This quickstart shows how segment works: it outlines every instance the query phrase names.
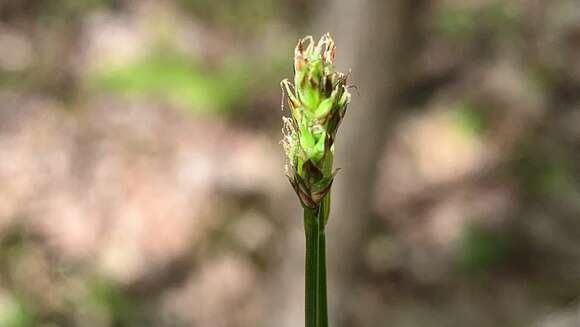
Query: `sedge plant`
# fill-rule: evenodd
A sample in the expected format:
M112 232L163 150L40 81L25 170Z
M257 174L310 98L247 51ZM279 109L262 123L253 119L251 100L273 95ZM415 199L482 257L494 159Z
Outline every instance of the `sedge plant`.
M306 243L305 270L305 327L328 327L326 278L325 229L329 218L331 198L330 190L337 170L333 170L334 146L337 130L345 114L350 98L347 83L347 75L334 71L335 44L330 35L326 34L316 44L311 36L299 40L294 52L294 84L286 79L281 82L282 90L286 94L290 112L290 117L283 117L283 138L282 142L286 156L286 174L299 199L304 211L304 224Z

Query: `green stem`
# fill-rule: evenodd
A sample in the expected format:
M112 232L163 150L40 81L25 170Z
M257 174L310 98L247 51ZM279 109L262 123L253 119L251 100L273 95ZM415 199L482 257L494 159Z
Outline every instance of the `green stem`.
M305 272L305 327L318 327L317 323L318 303L318 255L319 251L318 224L318 209L312 209L304 208L304 222L306 241Z
M327 301L326 274L326 267L325 244L325 240L324 223L319 224L318 238L318 307L318 327L328 327ZM324 221L322 216L319 214L319 221ZM320 211L322 214L323 210Z
M330 192L323 197L318 213L318 260L318 312L318 327L328 327L327 293L326 270L326 257L325 234L325 228L329 217L331 196ZM333 155L332 151L328 153L325 159L324 166L324 175L332 175Z
M305 313L306 327L328 327L327 301L326 274L325 239L325 225L324 223L327 218L329 201L325 199L318 209L304 209L304 221L306 241L305 274Z
M314 209L304 208L304 221L306 241L305 274L305 327L328 327L326 270L325 227L329 217L330 207L330 192L324 196L319 207ZM326 174L330 174L332 167L333 156L331 152L326 158L324 164L324 170Z

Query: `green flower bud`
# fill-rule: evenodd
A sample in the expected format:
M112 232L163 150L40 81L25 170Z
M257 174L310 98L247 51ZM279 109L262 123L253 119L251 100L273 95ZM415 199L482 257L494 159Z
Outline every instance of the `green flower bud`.
M334 141L338 127L346 111L350 98L346 82L347 78L344 74L334 71L334 64L335 44L330 35L326 33L315 46L313 38L309 36L299 40L294 52L294 67L295 73L293 86L287 79L281 82L282 91L286 94L290 110L290 117L283 117L283 138L282 142L286 155L286 173L301 202L304 207L315 208L319 206L322 199L330 190L336 172L332 172L332 164L334 153Z

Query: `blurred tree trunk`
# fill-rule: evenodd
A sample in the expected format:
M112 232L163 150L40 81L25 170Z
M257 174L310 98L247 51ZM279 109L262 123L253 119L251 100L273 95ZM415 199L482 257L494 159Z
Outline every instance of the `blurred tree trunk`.
M365 1L330 1L330 12L320 11L330 22L331 31L335 36L338 49L337 54L340 69L352 67L352 83L358 87L360 95L354 92L352 102L337 140L336 166L342 168L333 187L333 206L327 232L330 312L332 326L351 326L355 323L351 319L356 298L354 292L357 282L357 269L364 252L364 233L377 224L372 211L377 168L387 137L399 119L402 109L398 101L409 82L410 68L418 49L419 33L418 15L422 4L421 0Z
M328 2L319 8L317 24L318 34L330 32L335 39L337 46L337 65L342 72L352 68L351 82L361 91L353 90L353 98L337 140L336 167L342 168L333 187L333 206L327 232L327 246L330 317L330 326L351 326L355 297L352 292L356 282L356 267L361 254L365 229L373 224L372 205L377 166L385 144L385 140L402 110L396 102L408 81L408 69L415 56L419 32L418 17L423 0L394 0L390 1L368 0L358 1L338 0ZM286 289L277 289L275 293L279 295L275 316L276 326L294 327L303 325L303 252L296 250L286 256L282 274L283 282L276 284ZM295 229L289 242L303 242L302 230Z

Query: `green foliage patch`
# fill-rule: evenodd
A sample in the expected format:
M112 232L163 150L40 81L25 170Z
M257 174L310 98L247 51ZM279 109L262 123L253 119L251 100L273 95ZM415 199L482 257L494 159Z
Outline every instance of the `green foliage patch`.
M233 65L216 69L210 69L193 63L189 58L171 51L163 52L157 51L133 63L118 67L109 67L96 72L92 79L92 84L98 89L135 98L152 98L168 102L174 105L185 107L194 112L204 112L227 113L245 101L248 89L247 70L241 65Z

